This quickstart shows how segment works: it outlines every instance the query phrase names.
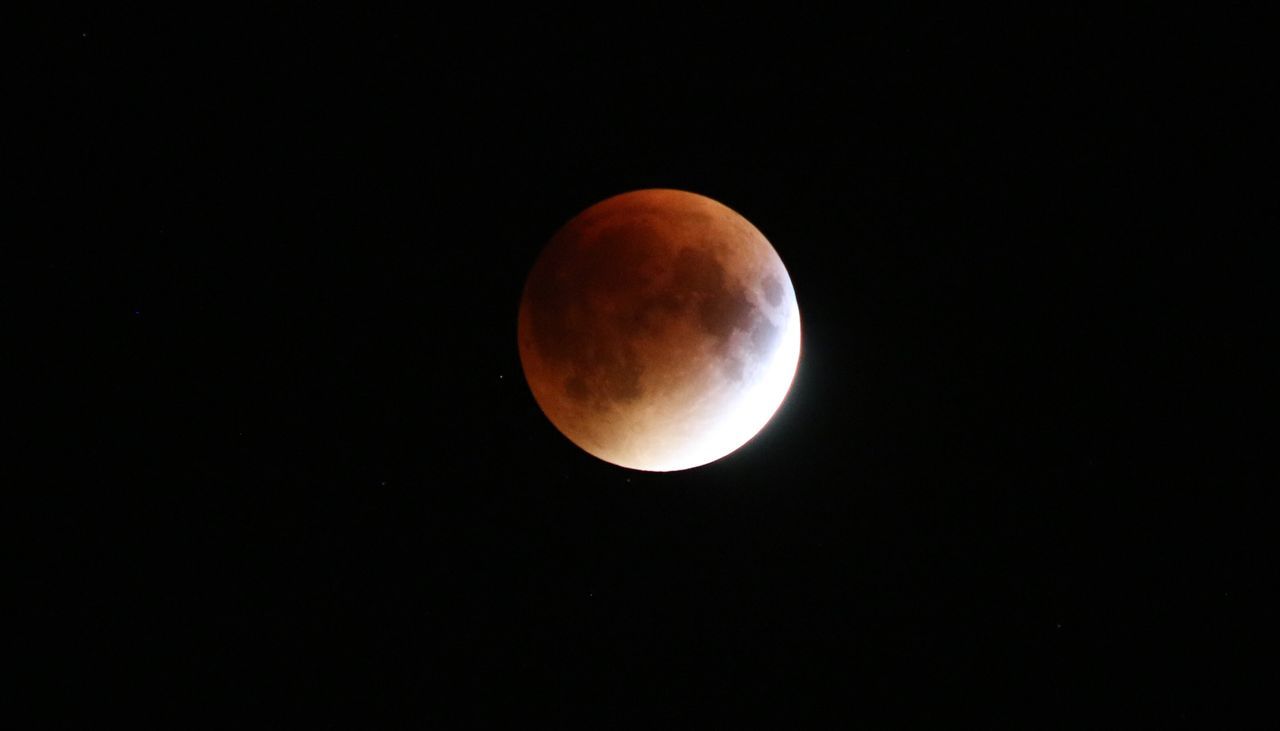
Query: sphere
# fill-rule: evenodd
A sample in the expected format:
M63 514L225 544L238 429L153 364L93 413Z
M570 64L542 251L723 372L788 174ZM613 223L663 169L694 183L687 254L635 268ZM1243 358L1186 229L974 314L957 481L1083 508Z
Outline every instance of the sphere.
M759 432L780 406L794 378L800 351L800 317L793 286L781 259L762 233L738 213L707 197L678 190L648 188L611 197L584 210L555 233L528 275L519 309L518 344L523 370L535 400L555 427L581 449L612 464L644 471L675 471L703 465L735 451Z

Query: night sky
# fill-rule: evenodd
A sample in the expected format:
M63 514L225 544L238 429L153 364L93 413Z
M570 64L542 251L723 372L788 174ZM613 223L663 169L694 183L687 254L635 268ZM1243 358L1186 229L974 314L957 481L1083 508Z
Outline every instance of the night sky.
M34 382L48 397L25 431L52 451L20 520L32 535L18 570L31 619L15 635L33 653L14 692L49 713L225 728L544 727L740 728L745 718L781 729L822 725L1131 728L1183 720L1211 728L1276 678L1251 669L1266 564L1257 502L1263 435L1244 426L1259 411L1257 343L1268 339L1255 212L1275 198L1250 182L1262 123L1252 110L1276 85L1255 83L1264 43L1252 18L1043 12L1008 15L874 11L843 16L658 14L645 6L565 12L445 11L424 5L414 12L364 9L161 15L112 9L63 17L38 33L46 53L16 67L39 133L13 153L36 168L32 281L44 291ZM767 236L790 271L802 316L803 350L793 389L772 422L741 450L702 468L671 474L632 472L594 459L561 436L537 408L519 367L515 319L525 275L554 231L582 209L613 194L651 186L709 195L744 215Z

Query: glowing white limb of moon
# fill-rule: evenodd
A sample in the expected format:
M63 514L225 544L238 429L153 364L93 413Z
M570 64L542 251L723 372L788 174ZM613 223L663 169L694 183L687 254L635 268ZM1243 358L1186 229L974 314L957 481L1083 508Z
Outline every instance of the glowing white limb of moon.
M716 414L715 420L699 433L687 435L682 445L674 445L671 451L653 450L636 461L637 469L661 472L683 470L709 463L736 451L760 432L780 407L792 384L797 370L801 344L801 329L798 309L793 307L778 345L767 362L760 364L757 379L739 391L731 402Z

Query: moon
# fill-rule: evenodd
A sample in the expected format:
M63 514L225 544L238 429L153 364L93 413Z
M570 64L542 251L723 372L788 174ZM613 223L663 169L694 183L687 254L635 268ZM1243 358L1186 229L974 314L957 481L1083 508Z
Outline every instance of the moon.
M579 448L609 463L636 470L664 472L695 468L726 456L754 437L778 410L793 381L800 354L800 316L790 276L773 246L747 219L715 200L687 191L648 188L614 196L585 209L555 233L534 264L523 290L518 319L518 345L523 370L536 402L555 427Z

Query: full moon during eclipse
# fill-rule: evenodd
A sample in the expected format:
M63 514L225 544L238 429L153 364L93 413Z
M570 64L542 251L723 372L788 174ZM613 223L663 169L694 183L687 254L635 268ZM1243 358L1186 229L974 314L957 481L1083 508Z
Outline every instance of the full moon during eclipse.
M793 382L800 351L800 318L792 282L778 254L760 231L735 211L707 197L678 190L646 189L617 195L587 208L556 232L529 273L519 309L518 342L522 367L536 401L556 428L586 452L618 466L647 471L675 471L703 465L731 453L758 433L777 410Z

